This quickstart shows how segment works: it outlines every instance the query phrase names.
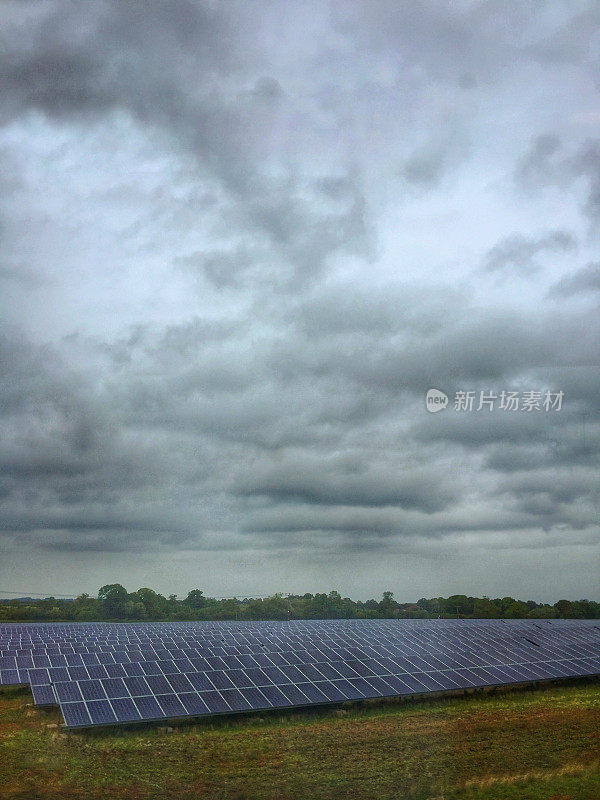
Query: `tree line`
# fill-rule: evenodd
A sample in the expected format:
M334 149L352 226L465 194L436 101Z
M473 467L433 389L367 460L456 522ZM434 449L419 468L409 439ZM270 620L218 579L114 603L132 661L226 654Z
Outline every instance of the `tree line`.
M415 603L402 603L395 600L392 591L384 592L381 600L355 601L336 592L296 595L277 594L262 598L235 598L223 599L205 596L202 590L194 589L182 600L175 595L164 596L146 587L130 593L122 585L115 583L100 587L97 598L86 594L67 600L50 597L42 599L23 598L0 601L0 622L37 621L120 621L266 620L358 618L523 618L544 619L561 618L600 619L600 603L588 600L560 600L552 605L507 597L494 599L455 595L449 597L421 598Z

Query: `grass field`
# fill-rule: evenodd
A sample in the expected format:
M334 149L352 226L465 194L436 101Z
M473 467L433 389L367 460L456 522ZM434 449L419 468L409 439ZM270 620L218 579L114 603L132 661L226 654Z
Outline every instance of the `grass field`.
M354 800L420 799L441 800L600 800L600 683L590 683L500 694L477 694L459 698L248 717L177 726L173 731L153 727L61 734L59 712L41 713L25 705L32 701L27 690L5 688L0 694L0 796L1 800L73 799L90 800L186 800L193 797L220 800L315 800L346 798Z

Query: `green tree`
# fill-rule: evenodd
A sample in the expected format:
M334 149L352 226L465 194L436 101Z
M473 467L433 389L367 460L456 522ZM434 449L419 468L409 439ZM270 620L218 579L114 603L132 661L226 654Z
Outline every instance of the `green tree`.
M393 598L393 592L384 590L382 598L378 605L378 609L382 617L387 618L391 618L398 615L399 606Z
M529 610L524 602L520 601L514 601L505 609L504 616L507 618L525 618L529 615Z
M165 597L148 588L140 588L129 596L133 603L141 603L145 617L152 619L164 619L167 615L167 608L168 602Z
M202 590L194 589L189 592L185 600L184 599L184 604L194 609L200 609L205 607L207 603L207 600L204 596Z
M129 596L125 588L119 584L109 584L100 588L98 594L98 598L107 617L123 618L126 616L125 607L128 600Z

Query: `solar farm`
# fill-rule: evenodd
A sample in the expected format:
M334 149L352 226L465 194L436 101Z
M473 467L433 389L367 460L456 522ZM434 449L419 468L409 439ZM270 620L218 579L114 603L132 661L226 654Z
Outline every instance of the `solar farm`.
M416 620L360 620L354 619L277 622L187 622L147 623L9 624L0 626L0 685L30 685L36 707L59 705L67 729L74 729L342 703L352 701L531 683L600 674L600 626L593 620L472 620L450 619Z

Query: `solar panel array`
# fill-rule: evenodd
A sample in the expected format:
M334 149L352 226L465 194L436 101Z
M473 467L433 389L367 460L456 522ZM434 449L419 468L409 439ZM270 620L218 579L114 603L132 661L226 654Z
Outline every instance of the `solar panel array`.
M592 620L435 620L330 620L271 622L223 622L12 624L0 625L0 684L30 684L36 706L59 704L67 727L72 728L322 704L600 674L600 625Z

